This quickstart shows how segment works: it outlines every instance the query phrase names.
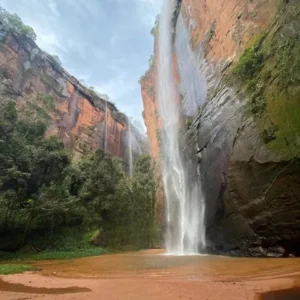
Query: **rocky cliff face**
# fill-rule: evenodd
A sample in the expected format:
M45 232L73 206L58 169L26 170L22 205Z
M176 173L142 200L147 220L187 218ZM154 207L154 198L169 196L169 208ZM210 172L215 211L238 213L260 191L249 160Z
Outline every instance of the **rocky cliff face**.
M153 158L158 159L160 150L159 149L159 130L161 126L159 119L158 109L158 104L156 100L156 86L155 82L156 68L154 64L148 71L145 75L141 84L142 86L142 96L144 109L143 114L144 121L147 128L147 133L149 141L150 151Z
M207 1L182 0L180 13L176 21L173 49L179 77L178 90L181 94L182 118L182 147L191 174L198 170L206 200L206 230L208 251L220 253L233 253L255 255L267 255L300 254L299 242L300 238L300 167L299 162L300 150L300 62L298 54L300 47L299 37L300 21L300 5L298 1L237 0L233 1L221 0ZM149 100L147 91L156 77L152 75L142 82L145 120L153 156L156 157L158 141L153 132L157 125L157 117L153 112L158 105L155 97Z
M129 151L128 142L128 120L126 116L118 111L115 105L102 99L93 91L80 84L78 80L66 72L54 58L41 50L31 39L13 33L2 27L0 31L0 85L1 101L16 101L21 115L39 121L47 123L48 127L47 135L58 135L63 139L64 143L72 152L74 158L86 153L90 153L99 148L105 149L114 156L122 158L128 164ZM135 143L133 147L133 157L148 152L146 139L134 128L132 132L132 139ZM107 122L105 116L107 106Z

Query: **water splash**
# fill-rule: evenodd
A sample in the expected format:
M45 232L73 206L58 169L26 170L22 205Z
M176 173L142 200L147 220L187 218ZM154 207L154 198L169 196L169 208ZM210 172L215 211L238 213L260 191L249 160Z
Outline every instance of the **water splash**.
M168 253L183 254L187 254L198 253L200 249L205 247L204 212L204 205L199 204L204 203L201 190L201 186L196 182L188 182L188 174L182 159L179 143L180 107L173 79L173 65L172 32L173 34L172 22L173 14L176 8L177 1L173 0L165 0L163 6L159 28L159 55L157 81L157 90L160 116L163 122L162 139L163 182L165 193L167 200L167 222L166 247Z
M128 141L129 157L129 172L131 178L133 175L133 164L132 147L132 138L131 125L129 120L128 125L128 136L129 134Z

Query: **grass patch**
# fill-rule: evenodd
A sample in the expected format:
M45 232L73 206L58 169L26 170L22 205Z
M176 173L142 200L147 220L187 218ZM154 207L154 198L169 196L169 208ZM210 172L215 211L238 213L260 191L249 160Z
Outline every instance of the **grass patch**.
M234 70L234 73L238 75L243 77L245 80L252 79L255 74L262 68L263 64L263 54L258 51L259 48L255 45L245 50L241 57L240 57L239 61Z
M28 243L29 247L25 250L14 252L0 252L0 261L23 261L46 260L62 260L101 255L108 252L108 251L100 247L98 247L93 244L100 231L96 230L87 232L78 228L66 228L58 232L57 232L51 237L48 235L38 231L34 231L30 237L29 235ZM12 235L8 234L4 240L11 240L15 241L19 239L15 234L12 240Z
M0 274L3 275L15 274L19 273L23 273L25 272L34 270L34 268L30 266L26 265L22 265L4 264L0 264Z
M83 257L98 256L108 252L102 248L96 247L93 248L82 249L78 249L71 251L48 250L47 250L36 253L0 253L0 261L25 261L46 260L65 260L79 258Z

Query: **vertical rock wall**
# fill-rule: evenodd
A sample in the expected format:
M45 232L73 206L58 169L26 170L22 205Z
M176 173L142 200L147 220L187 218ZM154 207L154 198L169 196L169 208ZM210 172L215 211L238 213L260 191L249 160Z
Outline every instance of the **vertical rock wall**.
M174 35L174 54L177 66L178 90L181 95L182 119L182 149L186 156L192 175L198 170L206 200L206 211L207 251L222 253L233 253L245 255L275 255L300 254L299 242L300 238L299 205L300 183L299 153L300 128L298 120L300 119L300 97L299 93L300 79L298 72L300 64L297 54L299 48L300 6L299 1L261 0L252 1L242 0L214 0L210 1L183 0ZM149 105L146 90L156 81L153 74L142 82L143 98L145 110L145 123L147 127L152 155L157 159L157 147L158 143L153 134L158 118L152 113L157 103Z
M0 28L0 85L1 101L17 101L21 116L45 122L48 126L47 135L58 135L63 139L64 143L72 152L74 158L84 154L93 152L99 148L104 149L105 137L106 132L107 151L114 156L123 158L124 162L128 161L128 121L127 117L119 111L112 103L108 102L107 125L107 130L105 130L105 100L101 99L94 91L88 89L79 83L77 79L66 72L51 56L44 52L31 40ZM136 158L137 154L147 153L147 141L136 131L137 141L140 145L134 149Z

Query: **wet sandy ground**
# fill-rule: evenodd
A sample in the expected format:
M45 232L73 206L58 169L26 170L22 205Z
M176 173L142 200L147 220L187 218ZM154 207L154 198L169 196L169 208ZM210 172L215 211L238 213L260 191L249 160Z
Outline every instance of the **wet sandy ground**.
M149 300L157 299L162 300L171 299L230 300L300 300L300 259L289 258L285 259L267 259L233 258L213 256L166 256L153 251L146 252L118 254L64 261L49 261L32 263L36 268L41 268L41 272L4 276L0 280L0 300L58 299L113 300L117 299L128 300Z

